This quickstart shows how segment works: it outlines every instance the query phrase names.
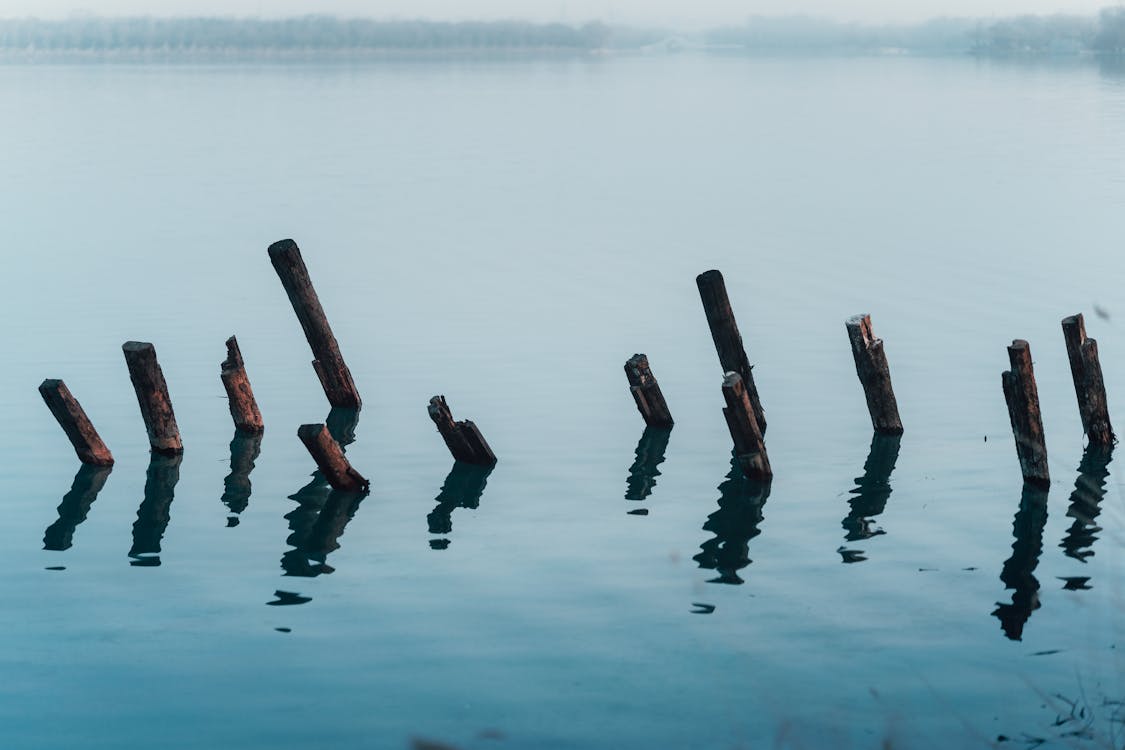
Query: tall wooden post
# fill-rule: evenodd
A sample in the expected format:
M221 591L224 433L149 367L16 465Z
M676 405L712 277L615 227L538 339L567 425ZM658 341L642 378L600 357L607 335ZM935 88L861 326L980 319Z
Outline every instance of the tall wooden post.
M230 411L237 430L244 433L255 434L264 432L264 424L246 373L236 336L231 336L226 342L228 356L221 364L221 379L227 393Z
M735 372L728 372L724 378L722 389L725 401L727 405L723 410L734 445L735 455L747 479L756 480L769 480L772 476L772 472L761 432L758 426L748 394L740 375Z
M1024 479L1027 483L1040 487L1048 487L1050 482L1044 433L1031 356L1028 341L1015 339L1008 349L1011 370L1002 372L1002 384Z
M431 398L427 410L455 460L477 465L488 466L496 463L497 458L475 424L469 420L455 422L444 396L440 395Z
M630 390L638 409L648 427L671 428L674 422L657 380L652 372L646 355L642 353L633 356L626 362L624 368L630 386Z
M123 351L153 452L162 455L176 455L184 452L166 383L152 343L131 341L123 344Z
M709 270L697 276L697 286L723 372L737 372L740 376L754 412L755 419L762 435L766 432L766 421L752 373L752 369L732 310L722 274L717 270Z
M93 466L111 466L115 463L111 453L100 437L78 401L70 392L62 380L54 379L45 379L39 387L40 394L73 446L80 461L85 464Z
M269 257L287 293L314 355L313 365L331 406L357 409L361 406L361 400L311 281L297 244L292 239L285 239L271 245L268 249Z
M366 492L369 488L369 481L356 471L345 456L340 446L332 437L324 424L306 424L299 427L298 434L299 438L309 451L325 478L334 489L347 492Z
M896 435L904 432L891 382L888 364L882 340L873 336L870 315L863 314L847 319L846 324L858 376L863 386L874 430L879 434Z
M1115 439L1109 417L1105 389L1096 340L1087 338L1082 313L1063 318L1062 325L1083 428L1091 445L1112 446Z

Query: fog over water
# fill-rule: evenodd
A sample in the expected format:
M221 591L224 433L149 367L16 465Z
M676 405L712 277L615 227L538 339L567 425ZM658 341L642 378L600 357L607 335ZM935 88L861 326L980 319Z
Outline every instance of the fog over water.
M378 18L420 18L449 20L519 18L536 21L579 21L598 19L618 23L640 23L685 26L740 22L753 15L810 14L834 19L873 23L914 22L934 17L951 16L987 17L1005 15L1067 13L1071 14L1092 13L1113 3L1102 0L960 0L923 0L907 3L878 0L701 0L689 4L670 0L482 0L467 3L456 0L342 0L169 0L158 5L144 0L6 0L0 4L0 17L34 16L44 18L61 18L80 13L106 15L256 15L274 17L315 13Z

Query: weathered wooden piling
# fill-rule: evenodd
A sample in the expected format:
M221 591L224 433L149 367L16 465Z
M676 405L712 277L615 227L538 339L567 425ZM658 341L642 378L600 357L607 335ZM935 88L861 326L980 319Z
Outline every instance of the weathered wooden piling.
M747 390L738 372L728 372L724 378L722 386L723 395L727 405L723 410L734 445L735 455L747 479L754 480L767 480L773 477L762 435L758 425Z
M39 387L39 392L73 446L80 461L85 464L93 466L111 466L115 463L111 453L100 437L78 401L71 393L62 380L54 379L45 379Z
M298 436L313 457L319 469L331 486L335 489L347 492L366 492L369 488L369 481L357 472L348 461L338 443L332 438L325 424L302 424L298 430Z
M1083 427L1090 444L1108 446L1116 442L1109 417L1105 389L1096 340L1087 338L1082 313L1063 318L1061 322Z
M1008 349L1011 370L1002 372L1002 384L1024 479L1029 484L1040 487L1050 486L1045 439L1031 356L1028 341L1015 339Z
M361 400L311 281L297 244L292 239L285 239L271 245L268 249L268 254L289 298L314 355L313 365L331 406L357 409L361 406Z
M848 318L846 324L858 376L863 387L874 431L881 434L892 435L903 434L903 429L891 381L888 364L882 340L873 335L870 315L864 314Z
M151 343L130 341L124 344L122 348L149 438L152 452L163 455L175 455L184 452L165 379L158 363L154 347Z
M264 432L264 423L245 370L243 359L235 335L226 340L227 358L220 364L222 381L228 396L229 407L236 429L242 433L257 434Z
M697 284L716 350L724 373L735 372L739 374L749 398L760 433L764 436L766 429L766 421L752 373L752 369L732 310L722 274L717 270L709 270L697 276Z
M497 458L475 424L469 420L455 422L444 396L438 395L429 399L428 412L455 460L477 465L488 466L496 463Z
M646 424L651 427L671 428L674 422L660 387L652 372L646 354L638 353L625 362L624 368L635 403Z

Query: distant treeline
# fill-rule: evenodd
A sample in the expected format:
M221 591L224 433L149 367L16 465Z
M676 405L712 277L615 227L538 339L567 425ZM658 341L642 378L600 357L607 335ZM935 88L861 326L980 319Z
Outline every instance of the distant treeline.
M805 17L754 17L743 25L690 34L616 26L593 22L577 25L515 21L472 22L386 21L315 16L283 19L191 18L116 18L86 17L58 21L0 20L0 52L3 56L132 54L147 55L316 55L325 53L562 50L566 51L633 50L671 52L692 48L722 48L769 54L851 54L898 53L1027 56L1080 54L1125 55L1125 7L1115 7L1094 16L1026 16L993 20L939 19L913 25L883 26L844 23Z
M575 26L557 23L543 24L515 21L473 22L383 21L312 16L274 20L222 18L82 18L59 21L21 20L0 20L0 49L11 51L48 52L102 52L113 51L171 53L198 52L248 52L269 50L307 52L380 50L564 49L571 50L598 50L610 44L610 27L596 22Z
M1024 16L991 20L969 19L939 19L913 25L879 26L843 23L804 17L752 18L744 26L718 29L708 32L706 41L712 45L734 46L761 52L867 53L874 52L961 53L969 52L982 55L1015 56L1086 54L1125 55L1125 7L1107 8L1096 16Z

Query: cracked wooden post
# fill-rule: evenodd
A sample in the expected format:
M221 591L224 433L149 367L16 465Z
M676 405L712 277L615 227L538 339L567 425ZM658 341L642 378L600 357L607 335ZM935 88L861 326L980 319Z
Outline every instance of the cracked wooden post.
M1112 446L1115 440L1109 416L1105 389L1096 340L1087 338L1082 313L1062 319L1062 327L1084 432L1091 445Z
M846 324L858 376L863 387L874 431L881 434L894 435L903 434L903 429L891 381L888 364L882 340L873 335L870 315L864 314L848 318Z
M358 409L361 405L361 400L311 281L297 244L290 238L273 243L268 249L270 260L286 291L314 355L313 365L331 406Z
M315 460L319 470L334 489L346 492L366 492L369 488L369 481L355 470L345 456L340 446L332 437L324 423L300 425L297 435Z
M438 395L430 399L428 411L455 460L477 465L488 466L496 463L497 459L475 424L469 420L455 422L444 396Z
M80 461L85 464L93 466L111 466L115 463L111 453L100 437L78 401L71 393L62 380L56 379L45 379L38 389L47 406L56 419L73 446Z
M754 413L755 419L762 435L766 432L766 421L752 373L752 369L732 310L722 274L717 270L709 270L697 276L697 285L718 356L724 373L733 371L740 375Z
M1024 479L1027 483L1046 488L1050 483L1047 461L1047 452L1041 414L1029 345L1026 340L1015 340L1008 348L1011 370L1002 372L1002 384Z
M639 353L627 360L624 367L630 387L630 391L645 422L649 427L671 428L674 422L659 385L650 368L646 354Z
M753 480L767 480L773 477L762 435L756 420L747 390L740 375L735 372L728 372L724 378L722 386L723 395L727 405L723 410L734 445L734 452L746 478Z
M230 411L237 430L251 435L264 432L264 424L245 370L239 347L235 335L226 340L227 357L221 364L221 379L227 393Z
M122 348L148 435L152 452L163 455L176 455L184 452L166 383L152 343L132 341L125 343Z

